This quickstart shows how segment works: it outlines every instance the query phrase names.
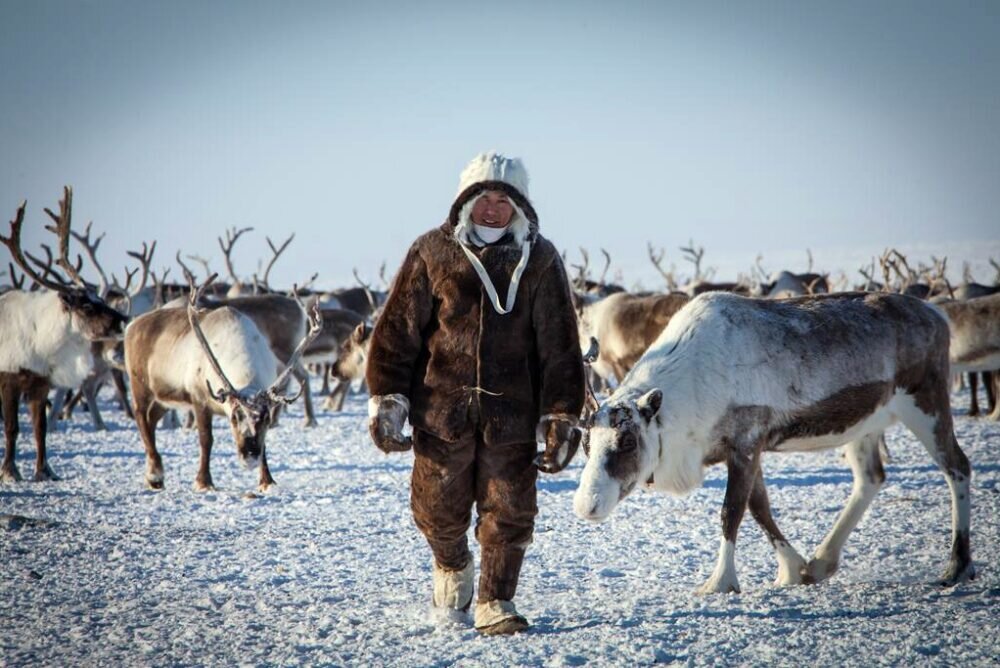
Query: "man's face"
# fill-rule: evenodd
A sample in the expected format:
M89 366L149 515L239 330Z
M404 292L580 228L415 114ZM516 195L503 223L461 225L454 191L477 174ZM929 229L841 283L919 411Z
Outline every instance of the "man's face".
M476 201L471 212L472 221L478 225L494 228L502 228L507 226L510 222L514 212L513 207L507 195L499 191L486 190Z

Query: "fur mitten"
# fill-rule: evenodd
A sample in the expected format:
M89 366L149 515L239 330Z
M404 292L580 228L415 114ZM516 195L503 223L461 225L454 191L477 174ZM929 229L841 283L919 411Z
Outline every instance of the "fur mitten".
M399 393L380 396L374 396L369 399L369 429L372 439L377 447L386 453L409 451L413 445L411 437L403 435L403 427L408 416L409 402L407 398Z
M563 470L574 457L581 441L582 431L576 424L577 420L574 416L561 414L551 414L541 417L536 432L536 439L540 442L544 442L546 449L535 458L535 464L543 473L556 473Z

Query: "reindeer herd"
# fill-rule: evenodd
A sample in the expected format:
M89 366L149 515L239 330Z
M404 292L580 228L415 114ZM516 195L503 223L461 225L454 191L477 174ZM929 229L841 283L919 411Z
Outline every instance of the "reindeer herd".
M991 419L1000 419L996 390L1000 351L1000 265L993 286L975 283L968 271L955 289L947 280L945 259L912 268L904 255L890 250L861 270L861 283L812 271L812 257L807 272L765 272L759 255L749 274L731 282L713 282L714 271L703 269L704 249L691 244L680 250L694 268L689 281L663 267L664 252L648 246L649 259L666 284L661 292L628 291L607 279L610 254L599 277L591 276L586 251L572 278L580 337L591 376L584 442L588 458L573 504L578 516L598 522L639 485L680 494L701 484L704 467L721 462L728 471L718 563L702 592L739 591L734 555L737 530L747 508L766 534L776 554L779 585L819 582L837 570L842 547L884 480L882 431L901 420L922 443L945 476L952 496L952 553L942 583L950 585L975 577L970 545L970 466L954 436L949 388L958 374L969 374L973 416L981 413L976 392L981 379ZM134 419L146 453L145 483L152 489L164 488L164 466L156 445L156 427L162 421L179 422L178 411L197 431L201 458L194 489L213 490L210 464L213 416L227 418L241 461L258 470L260 492L275 484L267 463L266 439L282 408L302 396L306 428L316 424L309 375L319 373L327 410L340 411L348 392L364 380L368 338L386 295L355 276L361 286L323 293L310 289L317 276L283 294L271 286L270 272L295 235L278 245L266 238L271 257L247 280L234 267L232 248L251 228L231 228L219 242L229 282L217 281L208 259L194 254L185 259L202 266L205 277L199 280L178 251L175 260L186 280L168 284L169 269L152 270L156 243L127 254L139 266L109 280L98 255L101 238L72 230L72 191L66 187L57 213L47 209L56 250L42 243L42 257L23 248L24 202L17 210L4 243L12 256L0 300L0 391L6 442L0 484L22 480L15 462L19 405L23 396L30 415L36 448L35 481L57 480L46 459L46 439L51 426L85 402L96 430L104 427L97 405L97 391L111 380L123 409ZM760 461L763 453L819 450L842 446L855 477L854 491L829 534L808 561L784 537L772 517ZM83 278L84 255L97 281ZM75 240L83 254L70 251Z

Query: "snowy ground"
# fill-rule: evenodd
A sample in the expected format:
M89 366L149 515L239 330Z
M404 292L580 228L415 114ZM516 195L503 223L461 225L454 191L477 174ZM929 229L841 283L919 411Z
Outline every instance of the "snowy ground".
M703 489L683 499L637 492L603 525L588 525L572 515L571 498L583 464L582 457L566 472L541 479L536 538L525 565L517 602L534 627L515 638L481 638L468 626L437 627L427 620L431 559L407 509L410 455L385 457L368 442L363 397L351 397L345 413L321 415L318 429L304 430L297 411L269 434L269 455L278 490L262 498L246 498L257 477L238 466L231 438L217 419L213 473L219 492L201 495L191 490L197 463L196 436L183 430L158 432L167 479L165 492L153 493L143 487L144 454L136 430L108 404L103 410L112 430L95 434L84 415L50 439L51 464L62 482L0 486L0 665L20 665L555 665L735 664L826 665L940 664L995 665L1000 658L1000 522L1000 425L966 417L967 391L953 395L959 440L973 463L973 553L980 577L974 582L944 591L931 584L946 565L950 543L949 496L943 478L914 438L897 426L889 432L888 482L846 547L840 571L828 582L812 587L772 588L777 566L763 535L748 515L737 545L742 594L698 597L692 591L708 577L715 560L725 473L713 468ZM838 451L814 455L772 455L764 460L772 503L781 528L805 555L817 545L847 498L852 478ZM34 452L23 413L18 465L25 476L32 472Z

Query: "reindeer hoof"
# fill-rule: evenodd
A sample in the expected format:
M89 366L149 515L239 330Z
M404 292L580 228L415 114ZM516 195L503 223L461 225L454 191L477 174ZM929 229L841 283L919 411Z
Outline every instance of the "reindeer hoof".
M741 591L738 581L735 577L719 577L714 575L696 590L696 594L702 595L715 594L727 594L734 593L739 594Z
M975 579L976 575L974 566L971 561L961 565L958 561L952 561L943 576L938 582L938 585L944 587L951 587L961 583L967 582Z
M214 484L210 481L208 482L196 481L193 486L193 491L200 493L212 492L216 491ZM162 482L161 485L162 488Z
M36 469L33 480L37 482L59 481L60 479L51 469L46 463L41 469Z
M736 584L731 584L720 586L710 582L707 582L696 590L696 594L700 595L741 593L740 587Z
M801 577L801 583L809 585L818 583L832 576L838 570L838 562L834 560L818 559L814 558L807 563L800 571Z
M304 427L309 428L313 428L318 426L318 422L314 419L309 419L304 422Z
M164 489L164 483L162 479L148 479L147 477L146 481L147 487L151 490L160 491Z
M271 491L276 485L275 481L270 481L272 482L264 483L265 482L260 483L257 489L258 493L263 493L265 494Z
M0 471L0 483L12 483L21 482L23 479L16 466L12 463L9 465L4 465Z

